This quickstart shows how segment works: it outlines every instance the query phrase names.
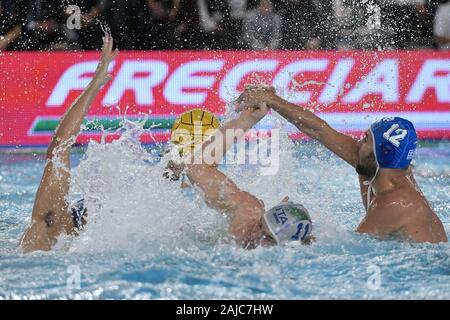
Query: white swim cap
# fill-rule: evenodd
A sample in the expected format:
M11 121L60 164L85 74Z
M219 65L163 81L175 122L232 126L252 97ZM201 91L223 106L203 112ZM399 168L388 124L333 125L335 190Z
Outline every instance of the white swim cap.
M312 231L312 221L306 208L300 204L289 202L284 202L272 208L263 215L264 219L272 235L277 242L277 244L298 240L303 241Z

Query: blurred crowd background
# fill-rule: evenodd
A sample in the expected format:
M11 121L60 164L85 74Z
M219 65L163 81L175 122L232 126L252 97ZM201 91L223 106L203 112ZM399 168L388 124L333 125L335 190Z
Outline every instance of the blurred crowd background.
M274 49L297 50L345 50L356 49L379 50L412 49L450 49L450 0L0 0L0 50L91 50L101 48L101 23L109 26L121 50L238 49L270 50Z

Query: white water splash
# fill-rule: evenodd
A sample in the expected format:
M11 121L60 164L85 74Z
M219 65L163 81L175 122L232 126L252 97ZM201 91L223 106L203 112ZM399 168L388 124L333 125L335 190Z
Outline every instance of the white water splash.
M73 172L72 186L75 192L84 195L88 209L88 225L72 243L71 250L121 250L134 251L147 250L176 244L181 246L200 241L214 242L221 238L227 222L220 214L204 206L200 195L190 198L183 195L178 182L172 182L162 177L165 161L154 164L158 155L147 152L139 143L139 135L144 132L142 126L128 122L124 133L121 138L110 143L90 142L85 157Z
M149 152L140 144L139 137L144 131L143 124L124 120L123 133L119 139L110 143L90 141L85 156L72 173L72 193L84 196L88 210L88 224L78 237L69 241L61 241L61 246L69 247L71 251L94 251L123 250L134 252L178 248L207 244L232 243L227 231L228 219L218 212L205 206L200 191L187 197L180 187L180 183L169 181L162 176L170 154L161 160L156 147ZM280 130L279 171L274 175L260 175L258 165L249 165L229 164L221 168L240 188L253 194L264 201L266 210L277 205L286 194L293 201L302 203L309 209L313 219L315 230L321 233L329 233L349 238L348 231L343 228L336 228L339 224L333 216L331 205L339 188L329 187L327 181L331 181L336 173L328 169L330 164L314 156L301 156L308 162L312 161L317 165L316 169L302 168L298 155L294 155L294 142L287 137L287 121L274 112L270 119L272 127ZM237 115L229 104L226 113L226 120Z

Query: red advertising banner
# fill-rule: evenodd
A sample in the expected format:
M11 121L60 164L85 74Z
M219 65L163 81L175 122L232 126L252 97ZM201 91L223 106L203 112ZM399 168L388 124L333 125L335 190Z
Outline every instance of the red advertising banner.
M110 68L115 78L104 87L91 107L86 123L87 128L79 138L78 143L85 143L92 139L101 139L102 130L108 131L107 140L116 138L123 119L145 119L144 128L148 128L148 133L140 137L143 143L168 140L171 125L178 114L188 109L199 107L208 109L220 117L224 113L226 104L236 98L245 85L258 83L274 85L279 93L290 101L314 111L338 130L353 133L364 131L372 122L384 116L398 115L411 120L415 125L420 137L437 139L450 138L450 52L420 51L385 52L315 52L311 51L293 52L267 51L184 51L174 52L164 51L140 52L121 52ZM0 147L47 145L60 117L90 81L95 70L99 57L98 52L70 53L57 53L8 52L0 54ZM259 129L270 129L270 121L266 120L259 125ZM294 136L297 131L291 127Z

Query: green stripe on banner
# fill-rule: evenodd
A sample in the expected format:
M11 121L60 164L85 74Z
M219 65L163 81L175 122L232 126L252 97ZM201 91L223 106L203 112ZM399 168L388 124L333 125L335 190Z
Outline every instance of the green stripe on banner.
M102 127L105 130L114 130L118 129L122 127L123 119L96 118L92 120L85 120L83 123L88 131L100 131ZM53 132L59 124L60 120L56 119L51 119L39 118L32 129L33 133ZM148 129L152 128L161 130L162 129L171 129L175 119L167 118L150 118L145 121L144 125L144 129ZM142 120L133 119L129 121L137 122L141 122Z
M35 124L32 130L34 132L50 131L54 131L59 122L59 120L47 120L39 119Z

